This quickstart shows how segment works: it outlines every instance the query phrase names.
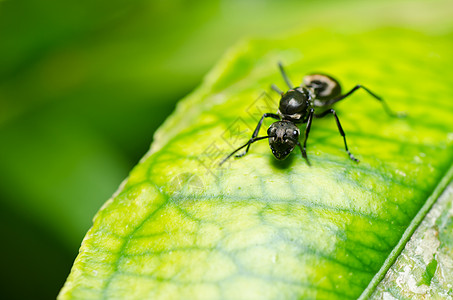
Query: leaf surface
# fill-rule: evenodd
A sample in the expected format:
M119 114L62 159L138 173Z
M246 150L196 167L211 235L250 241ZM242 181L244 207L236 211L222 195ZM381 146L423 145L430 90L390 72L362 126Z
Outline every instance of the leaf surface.
M70 275L60 295L60 299L128 298L177 299L353 299L359 297L375 276L383 276L382 268L397 257L398 251L392 251L410 237L427 199L436 196L446 185L453 156L452 84L446 84L453 68L451 35L430 36L407 30L386 28L360 33L346 33L319 29L277 40L256 40L244 42L228 53L197 90L179 103L176 111L158 131L150 151L135 168L115 196L107 202L95 217L94 224L86 236ZM385 98L394 111L407 111L409 117L400 119L387 116L380 103L361 90L335 107L346 134L350 150L361 162L357 165L349 159L343 148L343 142L333 118L315 119L308 142L308 153L312 166L307 166L297 150L284 162L274 160L266 141L254 143L249 153L241 159L231 159L219 169L220 160L250 137L259 118L265 112L276 112L278 97L268 87L273 83L285 88L277 67L277 61L283 61L291 79L296 85L306 73L321 72L334 75L341 83L345 92L360 83ZM266 119L261 136L272 122Z

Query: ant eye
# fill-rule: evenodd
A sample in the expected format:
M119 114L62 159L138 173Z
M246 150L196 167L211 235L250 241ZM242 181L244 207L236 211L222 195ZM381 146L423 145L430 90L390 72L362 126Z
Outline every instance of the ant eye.
M294 137L295 136L299 135L298 134L298 133L295 129L293 132Z
M275 132L275 128L273 127L269 127L267 131L268 135L273 135Z

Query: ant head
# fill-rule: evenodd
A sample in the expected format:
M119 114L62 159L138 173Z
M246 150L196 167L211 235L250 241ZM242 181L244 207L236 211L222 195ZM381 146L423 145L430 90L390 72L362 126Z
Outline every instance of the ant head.
M269 144L273 154L278 160L282 160L286 158L294 149L298 145L298 141L300 133L300 130L292 122L284 121L277 121L269 127L267 132L269 136Z

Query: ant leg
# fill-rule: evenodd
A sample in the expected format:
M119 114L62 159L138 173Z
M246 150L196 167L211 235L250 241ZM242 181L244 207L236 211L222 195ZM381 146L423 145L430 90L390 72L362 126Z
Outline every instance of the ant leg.
M268 138L271 136L264 136L262 137L252 137L247 143L240 147L235 150L221 161L219 164L220 167L226 160L227 160L232 156L238 151L242 149L247 146L250 147L251 144L259 140L266 139L264 138Z
M354 162L359 162L359 160L355 158L352 154L348 149L347 143L346 140L345 133L341 125L338 117L335 110L333 109L329 109L319 114L314 114L315 118L321 118L325 116L330 113L334 115L337 125L339 131L344 140L345 149L349 156L351 160L356 161Z
M384 100L384 99L374 93L370 90L363 86L359 84L352 89L347 93L337 98L331 100L326 103L326 106L331 105L337 102L338 102L354 93L354 92L360 88L364 89L367 92L373 97L382 103L383 107L387 114L393 117L397 117L401 118L406 116L406 114L401 112L397 113L393 112Z
M265 113L261 118L257 125L257 126L254 131L250 140L250 141L256 138L262 125L264 118L270 117L275 119L280 120L280 119L279 115L271 113ZM245 155L248 151L250 147L251 143L250 145L249 143L245 151L245 152L242 153L235 156L236 157L241 157ZM245 148L245 145L244 146Z
M306 160L308 166L311 166L310 161L309 163L308 157L306 153L306 145L308 137L311 127L313 117L314 113L314 109L312 108L309 113L308 120L307 118L307 123L305 131L305 136L303 145L303 149L301 146L299 142L298 141L298 145L301 150L303 158Z
M272 84L271 87L274 91L281 95L283 95L283 91L282 91L274 84Z
M279 62L278 65L283 78L286 83L290 89L293 89L294 87L289 79L289 77L287 75L281 62Z

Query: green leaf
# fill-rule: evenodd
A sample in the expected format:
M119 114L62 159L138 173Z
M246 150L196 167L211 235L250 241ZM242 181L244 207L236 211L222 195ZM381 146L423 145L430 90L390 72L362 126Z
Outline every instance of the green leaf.
M107 202L95 217L93 226L86 236L67 282L59 295L60 299L127 298L136 299L291 299L300 298L343 299L359 297L367 287L372 291L440 192L451 179L450 168L453 156L452 86L447 83L453 68L451 35L432 36L407 30L390 28L357 33L315 30L277 40L256 40L243 43L230 52L208 76L202 85L179 104L176 111L157 132L151 150L134 169L115 196ZM406 119L392 118L385 114L381 104L361 90L335 107L346 133L350 150L362 161L358 165L348 158L333 118L315 119L308 142L308 153L313 166L307 166L297 150L284 162L275 161L265 141L253 144L249 153L241 159L231 159L220 169L218 162L235 148L248 140L261 113L276 111L278 97L269 90L270 83L285 87L276 65L282 60L292 81L298 83L306 73L319 71L331 74L341 81L345 92L359 82L384 97L394 111L408 111Z

